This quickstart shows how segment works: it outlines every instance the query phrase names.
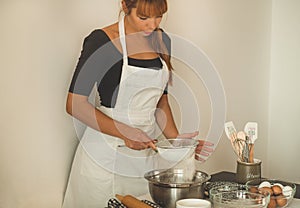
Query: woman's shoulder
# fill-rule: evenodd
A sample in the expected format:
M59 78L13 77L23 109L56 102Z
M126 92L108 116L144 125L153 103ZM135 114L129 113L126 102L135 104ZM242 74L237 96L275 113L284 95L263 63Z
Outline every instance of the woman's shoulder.
M84 39L83 44L83 51L85 55L88 54L90 55L91 54L99 48L109 43L110 41L110 39L104 31L103 29L95 29L89 33Z
M103 29L95 29L89 33L85 38L85 42L105 42L109 41L109 37L106 34Z
M118 36L118 30L116 30L115 24L105 27L101 28L99 28L92 30L84 39L84 43L85 45L89 45L94 47L98 47L103 45L109 42Z
M106 26L102 28L97 28L91 31L85 38L86 39L90 40L95 41L103 39L111 39L111 37L116 35L117 33L118 35L118 28L117 23L115 23L108 26Z
M118 22L113 24L112 24L103 28L102 29L110 39L111 40L117 39L119 36L119 31Z

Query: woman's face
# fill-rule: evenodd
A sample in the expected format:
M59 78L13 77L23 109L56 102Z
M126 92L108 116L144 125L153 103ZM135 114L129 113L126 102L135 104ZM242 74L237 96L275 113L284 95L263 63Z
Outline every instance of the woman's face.
M144 36L148 36L157 28L158 28L160 23L162 19L162 16L142 16L137 14L137 9L133 7L129 15L127 15L128 25L130 28L130 32L138 32L142 34Z

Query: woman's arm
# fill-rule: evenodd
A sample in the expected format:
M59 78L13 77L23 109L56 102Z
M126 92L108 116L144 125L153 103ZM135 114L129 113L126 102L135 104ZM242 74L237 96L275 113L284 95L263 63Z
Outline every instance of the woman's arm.
M167 94L163 94L160 99L157 105L157 109L155 114L158 125L166 138L176 138L178 135L179 134L175 123L171 109L169 103Z
M67 97L66 110L70 115L84 123L88 126L98 131L118 137L124 139L124 135L119 132L117 128L118 123L95 108L92 104L88 102L88 98L87 96L71 93L69 92Z
M168 96L167 94L163 94L157 105L156 116L156 120L165 137L168 138L174 138L178 137L185 138L193 138L199 134L199 132L197 131L190 133L184 133L179 134L173 116L168 100Z
M167 94L164 94L158 103L156 113L156 119L158 124L166 138L174 138L178 137L187 138L193 138L197 136L198 136L199 132L197 131L191 133L179 134L175 124L170 106L168 100ZM199 161L203 162L205 161L205 157L207 157L213 152L213 148L214 144L210 142L202 140L199 140L199 143L195 151L195 159L199 160Z
M150 147L156 149L150 138L142 131L136 128L131 127L125 124L112 119L100 111L88 102L88 97L82 95L71 93L69 91L67 98L66 107L66 111L72 116L84 123L88 126L103 133L120 138L120 139L124 140L126 146L130 148L138 150L143 149Z

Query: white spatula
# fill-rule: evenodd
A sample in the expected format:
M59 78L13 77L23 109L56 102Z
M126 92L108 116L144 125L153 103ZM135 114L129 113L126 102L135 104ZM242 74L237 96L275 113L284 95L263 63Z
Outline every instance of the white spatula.
M232 121L228 122L227 122L224 124L225 132L228 138L231 142L232 148L233 148L235 153L238 157L240 160L241 155L239 149L240 151L240 149L237 142L236 143L237 139L237 132L234 125Z
M251 145L252 143L253 145L258 136L258 124L255 122L248 122L245 126L244 130L247 136L249 137Z
M249 162L252 163L254 162L254 143L258 136L258 124L255 122L248 122L245 126L244 130L246 134L249 138Z

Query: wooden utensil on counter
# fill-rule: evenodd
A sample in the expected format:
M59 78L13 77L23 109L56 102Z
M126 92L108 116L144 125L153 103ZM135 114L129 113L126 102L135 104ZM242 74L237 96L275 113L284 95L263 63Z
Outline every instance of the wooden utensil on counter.
M123 196L118 194L116 194L116 198L123 204L128 208L152 208L152 207L148 205L131 195L127 195Z
M249 153L249 163L254 163L254 147L253 149L254 145L255 144L251 143L249 145L249 150L250 148Z

